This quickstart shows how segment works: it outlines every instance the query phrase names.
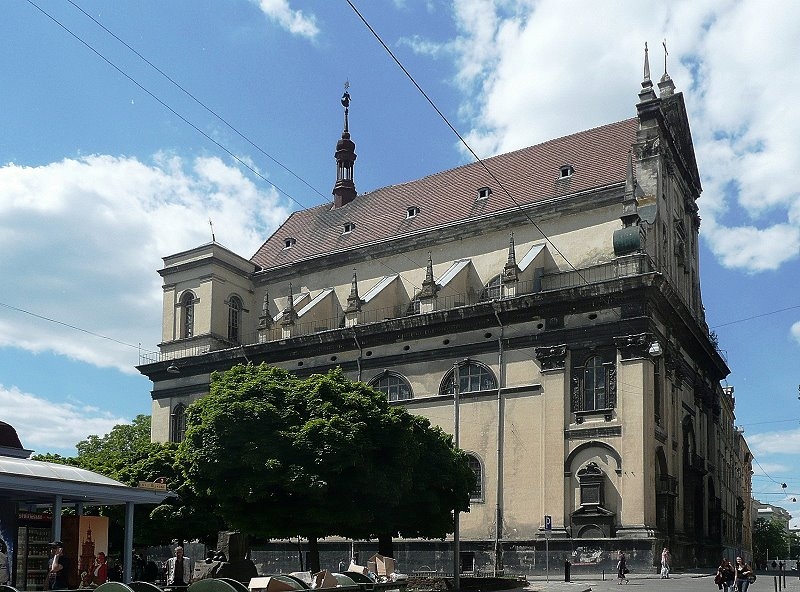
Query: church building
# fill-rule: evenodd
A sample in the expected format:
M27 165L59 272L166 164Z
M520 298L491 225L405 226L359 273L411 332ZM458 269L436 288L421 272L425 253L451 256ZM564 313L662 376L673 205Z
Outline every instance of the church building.
M158 356L143 359L138 369L152 380L152 440L182 440L186 406L208 393L210 373L245 362L274 364L303 376L341 367L349 378L367 382L397 404L458 436L478 478L469 512L460 516L461 571L524 574L545 569L544 546L550 551L549 565L615 563L618 551L625 551L632 565L656 566L664 546L670 547L675 566L716 565L723 554L750 553L741 525L749 519L751 456L735 424L733 389L721 384L730 371L707 324L700 290L698 201L701 185L684 99L667 73L653 83L646 52L644 78L630 118L417 179L359 194L356 189L356 145L350 133L349 93L343 95L344 127L335 149L336 174L332 202L293 212L249 259L214 242L163 258L163 333ZM395 554L403 570L451 571L451 541L399 541Z

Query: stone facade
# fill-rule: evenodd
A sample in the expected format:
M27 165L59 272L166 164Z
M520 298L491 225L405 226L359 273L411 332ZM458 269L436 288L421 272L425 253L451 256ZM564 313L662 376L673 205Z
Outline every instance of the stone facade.
M665 544L671 547L675 565L715 564L726 548L749 554L748 542L740 524L749 503L750 456L742 435L734 429L734 398L719 383L730 373L705 322L698 266L698 199L701 189L684 102L666 73L655 92L647 67L634 118L484 161L494 178L478 163L293 214L249 261L214 242L164 259L164 333L158 358L143 359L139 369L153 381L153 440L181 439L184 406L207 393L210 373L241 362L268 363L305 375L340 366L350 378L364 381L387 393L390 400L452 432L457 404L459 446L470 454L480 482L469 513L460 517L462 569L528 574L541 556L546 534L554 565L564 558L585 566L606 565L620 548L628 551L634 564L655 565ZM403 541L397 547L403 571L443 569L439 551L453 549L450 542ZM355 145L346 126L349 153L342 156L352 179ZM552 517L552 531L545 531L544 516Z

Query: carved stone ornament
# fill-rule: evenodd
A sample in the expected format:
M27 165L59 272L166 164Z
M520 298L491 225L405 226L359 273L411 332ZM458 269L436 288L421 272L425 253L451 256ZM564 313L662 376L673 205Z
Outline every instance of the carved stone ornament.
M651 334L647 333L638 334L618 337L614 338L615 345L619 350L623 360L636 359L644 358L648 357L648 351L652 338Z
M544 347L535 347L535 355L540 364L542 371L565 370L567 348L565 344L563 345Z

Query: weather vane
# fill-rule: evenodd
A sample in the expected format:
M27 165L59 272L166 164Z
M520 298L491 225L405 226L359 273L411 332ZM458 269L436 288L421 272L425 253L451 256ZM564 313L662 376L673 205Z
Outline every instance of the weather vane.
M664 69L665 75L667 72L667 57L669 54L667 48L666 40L665 37L662 43L665 52L664 61Z
M349 80L344 83L344 93L341 100L342 105L347 109L349 108L350 100L349 89L350 85Z

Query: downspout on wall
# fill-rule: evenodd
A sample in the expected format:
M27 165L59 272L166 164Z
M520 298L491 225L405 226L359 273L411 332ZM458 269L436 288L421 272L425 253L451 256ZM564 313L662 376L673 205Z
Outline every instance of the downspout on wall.
M504 438L504 402L502 394L505 378L503 353L504 326L499 317L497 304L493 302L493 311L500 328L500 334L498 340L498 377L497 400L497 453L496 494L495 539L494 543L495 555L494 573L495 577L504 570L502 541L503 535L503 502Z

